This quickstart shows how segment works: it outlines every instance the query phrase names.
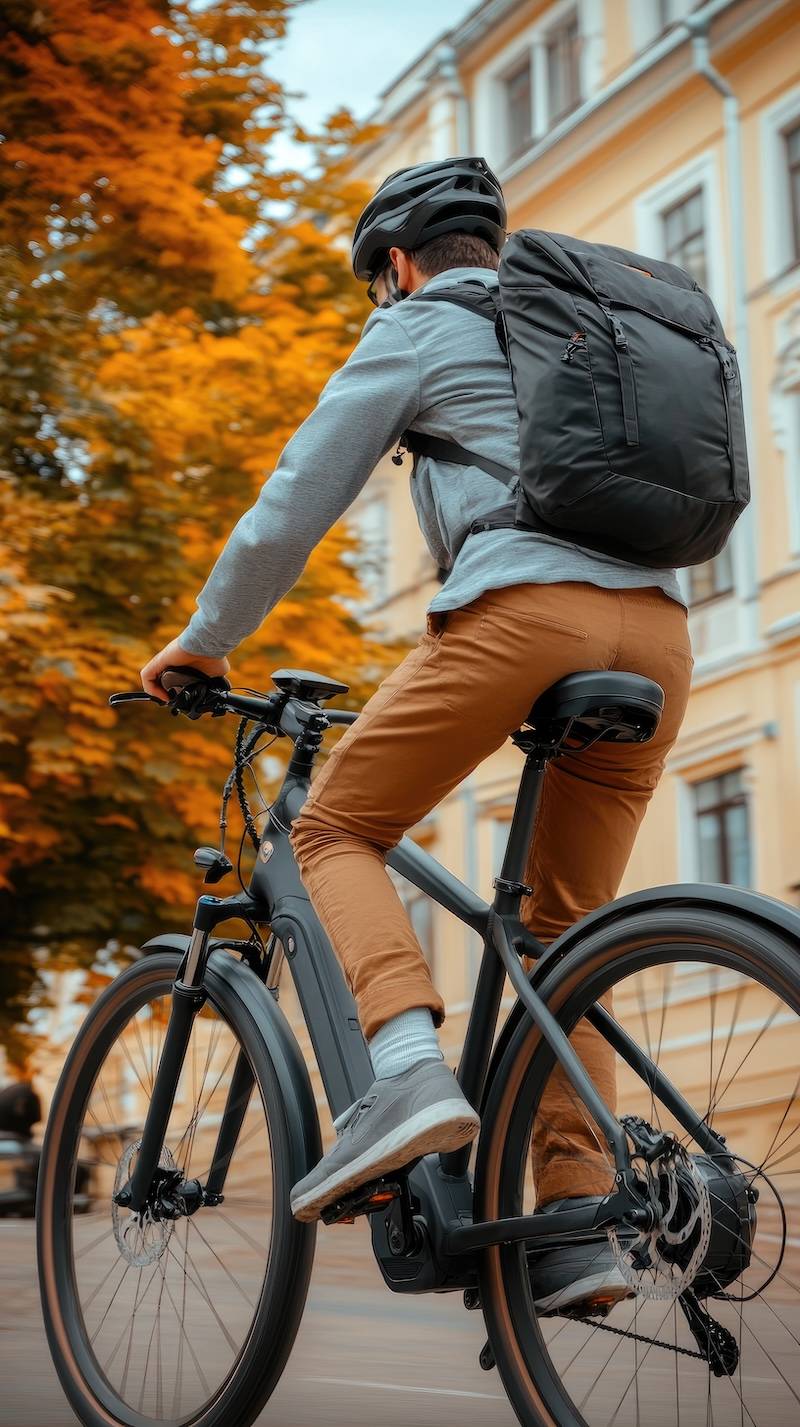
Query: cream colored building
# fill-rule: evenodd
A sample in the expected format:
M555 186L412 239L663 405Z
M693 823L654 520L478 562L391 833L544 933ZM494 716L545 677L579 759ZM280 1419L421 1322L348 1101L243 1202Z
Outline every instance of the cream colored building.
M691 702L682 732L646 819L621 890L692 879L739 882L796 903L800 886L797 804L800 791L800 6L780 0L717 0L694 7L685 0L488 0L404 70L385 93L375 119L386 127L358 168L371 183L404 165L459 152L484 155L503 183L511 228L534 226L625 246L688 266L708 288L739 351L746 388L753 500L723 557L684 576L696 662ZM408 496L408 470L384 461L367 486L361 505L362 528L385 554L373 601L392 633L416 637L437 584ZM509 743L413 831L444 863L488 897L519 775L522 756ZM448 914L411 900L411 910L452 1013L450 1039L458 1038L480 947ZM697 26L694 44L682 19ZM700 73L704 56L717 73Z
M407 67L386 92L376 116L386 130L360 161L360 174L374 183L399 166L459 152L483 154L503 181L513 227L536 226L630 247L690 266L710 290L739 352L747 387L753 501L723 558L685 577L696 662L692 697L683 730L647 816L621 890L693 879L745 883L792 903L800 900L800 380L800 4L779 0L716 0L698 7L681 0L485 0L464 21ZM361 526L375 552L372 607L392 634L416 638L438 581L418 528L408 490L408 470L385 460L370 480L357 510ZM411 832L458 875L489 898L520 773L522 756L508 743ZM450 1011L443 1041L451 1059L456 1055L481 947L473 934L407 887L402 890ZM664 1055L671 1071L686 1047L708 1045L708 977L688 969L672 1005L680 1005L681 1033ZM747 1103L759 1106L788 1093L773 1063L796 1064L796 1049L773 1038L769 1064L751 1062ZM709 59L728 98L699 70L704 51L679 22L688 15L707 32ZM618 1011L636 1028L637 1005L618 1004ZM283 1003L299 1030L293 994L287 986ZM54 1035L53 1061L71 1037ZM682 1074L681 1088L692 1097L692 1074Z

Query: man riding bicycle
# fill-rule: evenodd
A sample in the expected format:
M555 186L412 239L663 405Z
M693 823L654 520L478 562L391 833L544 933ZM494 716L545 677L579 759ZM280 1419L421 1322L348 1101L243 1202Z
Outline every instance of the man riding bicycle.
M380 687L330 755L290 836L313 905L338 954L355 997L376 1079L339 1123L336 1144L292 1191L295 1216L311 1220L344 1194L426 1153L454 1149L475 1138L480 1120L443 1061L437 1034L445 1010L406 912L384 867L386 852L521 725L539 693L575 669L622 669L654 679L665 691L665 709L656 737L647 743L599 744L584 755L559 758L548 771L529 859L522 918L539 940L549 944L580 917L615 897L637 832L686 711L692 664L685 606L674 569L649 569L538 531L512 527L473 529L476 520L498 510L498 481L482 466L441 459L441 450L416 458L410 489L424 538L447 579L428 605L426 633ZM483 159L454 158L404 169L386 179L357 222L352 265L376 306L351 357L327 384L316 407L287 445L256 503L238 522L202 591L190 625L142 669L143 688L163 699L160 675L169 665L190 664L213 676L228 671L228 655L263 619L297 580L314 546L353 503L380 459L408 431L465 448L482 462L513 470L519 464L518 415L510 370L491 325L452 301L419 301L467 282L494 289L507 218L500 185ZM609 1164L563 1075L556 1071L543 1098L532 1145L539 1208L603 1196L610 1188ZM556 1299L564 1307L629 1293L611 1251L577 1245L540 1255L534 1295L540 1309ZM584 1020L572 1040L608 1105L615 1105L614 1053Z

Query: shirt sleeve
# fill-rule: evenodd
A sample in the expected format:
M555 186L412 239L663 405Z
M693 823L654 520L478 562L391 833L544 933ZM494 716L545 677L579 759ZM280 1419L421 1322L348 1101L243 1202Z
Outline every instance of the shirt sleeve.
M346 362L328 381L316 406L285 447L273 473L265 483L255 504L239 519L197 599L197 610L178 640L187 653L222 658L253 632L299 578L312 550L354 501L379 461L418 414L420 407L420 381L417 351L401 324L387 308L370 315L360 341Z

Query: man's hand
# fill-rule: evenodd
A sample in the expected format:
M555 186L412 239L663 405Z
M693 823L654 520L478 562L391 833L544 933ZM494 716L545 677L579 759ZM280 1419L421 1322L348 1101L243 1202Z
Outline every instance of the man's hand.
M229 672L230 664L228 658L213 658L190 653L184 650L175 638L150 660L140 671L141 682L145 691L163 702L167 702L167 694L160 682L160 675L168 667L191 666L212 677L225 675Z

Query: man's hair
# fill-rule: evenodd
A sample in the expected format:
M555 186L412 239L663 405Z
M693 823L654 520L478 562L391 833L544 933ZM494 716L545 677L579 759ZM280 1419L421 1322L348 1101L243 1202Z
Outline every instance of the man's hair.
M454 232L442 235L427 242L411 252L411 256L418 269L427 277L458 267L478 267L498 269L499 256L488 242L482 238L466 233Z

